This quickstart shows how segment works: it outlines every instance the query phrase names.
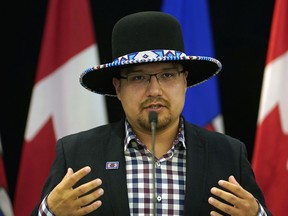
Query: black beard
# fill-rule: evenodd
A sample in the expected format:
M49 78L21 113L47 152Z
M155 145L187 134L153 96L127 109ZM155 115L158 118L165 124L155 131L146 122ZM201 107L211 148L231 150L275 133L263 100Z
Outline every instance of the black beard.
M166 129L171 122L172 120L170 116L170 115L166 117L165 118L160 120L158 118L158 123L156 127L156 130L161 130ZM145 130L150 132L151 130L151 126L147 120L140 116L137 120L138 124L144 129L145 129Z

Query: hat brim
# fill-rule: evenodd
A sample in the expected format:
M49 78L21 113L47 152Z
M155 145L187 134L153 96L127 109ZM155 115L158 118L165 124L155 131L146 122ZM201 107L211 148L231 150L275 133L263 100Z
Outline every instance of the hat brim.
M83 72L80 77L80 82L83 87L95 93L107 96L116 96L116 92L112 82L113 77L117 77L120 70L129 66L136 64L143 64L161 62L175 62L183 65L185 70L189 72L187 79L187 88L192 87L202 83L206 81L212 77L220 72L222 68L222 64L216 59L210 57L202 56L181 56L183 57L175 58L164 57L162 58L152 58L143 60L123 61L118 64L110 63L97 66L88 69Z

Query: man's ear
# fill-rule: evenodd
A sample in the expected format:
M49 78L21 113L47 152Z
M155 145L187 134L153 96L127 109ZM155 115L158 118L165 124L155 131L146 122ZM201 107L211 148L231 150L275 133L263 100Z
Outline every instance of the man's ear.
M119 100L122 100L120 98L120 94L121 84L120 80L114 77L113 76L112 82L115 88L116 93Z
M185 80L185 84L187 88L187 81L188 73L190 72L186 71L184 73Z
M186 71L185 70L184 75L186 79L188 77L188 73L190 72Z

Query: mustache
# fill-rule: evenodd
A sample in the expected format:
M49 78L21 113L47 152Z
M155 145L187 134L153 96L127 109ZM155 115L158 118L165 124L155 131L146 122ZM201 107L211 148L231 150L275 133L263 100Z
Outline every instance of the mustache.
M170 105L168 101L162 98L149 98L147 99L140 104L140 108L144 109L145 108L149 106L150 104L155 103L159 103L163 106L168 107L170 107Z

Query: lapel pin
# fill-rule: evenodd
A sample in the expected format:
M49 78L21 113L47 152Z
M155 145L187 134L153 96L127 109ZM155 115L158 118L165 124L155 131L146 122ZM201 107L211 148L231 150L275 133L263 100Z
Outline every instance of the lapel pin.
M111 162L106 162L106 170L117 169L119 168L119 161L109 161Z

